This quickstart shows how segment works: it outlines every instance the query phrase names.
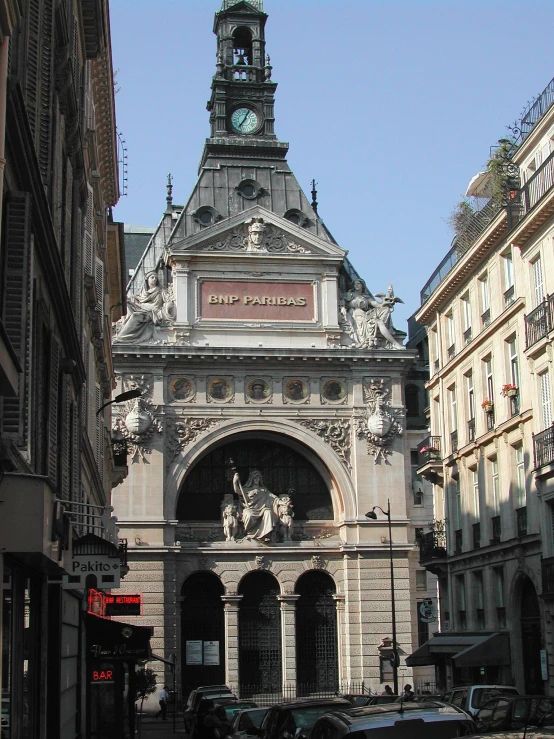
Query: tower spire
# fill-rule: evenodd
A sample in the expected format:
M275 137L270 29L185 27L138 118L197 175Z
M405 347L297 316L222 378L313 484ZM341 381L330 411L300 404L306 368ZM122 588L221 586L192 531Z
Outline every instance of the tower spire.
M311 193L312 197L312 201L311 205L316 215L318 214L318 209L317 211L318 206L317 197L317 188L316 190L317 184L314 178L311 184L312 185L312 189Z
M173 190L172 179L173 179L171 173L168 173L167 178L167 183L166 187L167 191L166 201L167 205L166 212L172 212L172 188Z

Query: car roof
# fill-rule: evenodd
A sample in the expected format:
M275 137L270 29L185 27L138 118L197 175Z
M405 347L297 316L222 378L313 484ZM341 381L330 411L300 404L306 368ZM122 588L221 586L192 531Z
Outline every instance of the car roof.
M445 692L450 692L451 690L466 689L471 689L469 688L478 689L505 689L511 691L518 692L516 688L510 685L488 684L474 684L470 685L458 685L451 688Z
M295 708L305 707L311 705L315 706L322 705L351 707L349 701L344 698L303 698L280 702L272 707Z
M373 724L388 719L395 722L407 717L407 713L410 719L421 718L427 721L444 720L471 720L470 716L460 709L456 707L441 701L430 701L423 704L414 702L394 703L348 709L344 711L333 711L328 713L349 726L355 725L357 730L363 729L366 724L368 728Z

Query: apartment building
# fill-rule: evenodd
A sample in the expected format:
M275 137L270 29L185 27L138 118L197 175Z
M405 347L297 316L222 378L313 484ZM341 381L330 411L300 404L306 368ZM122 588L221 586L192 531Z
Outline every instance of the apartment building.
M470 184L468 194L476 196L478 205L454 240L451 248L421 293L422 305L414 317L427 327L431 378L428 382L430 434L418 447L418 473L433 483L437 522L420 536L420 563L439 577L441 630L408 658L408 665L435 665L438 680L448 686L462 682L510 682L526 693L554 693L554 665L551 617L554 594L553 522L554 480L554 439L552 423L552 359L554 290L554 86L553 81L523 115L514 143L501 140L492 159L503 177L503 191L491 197L491 172L481 173Z

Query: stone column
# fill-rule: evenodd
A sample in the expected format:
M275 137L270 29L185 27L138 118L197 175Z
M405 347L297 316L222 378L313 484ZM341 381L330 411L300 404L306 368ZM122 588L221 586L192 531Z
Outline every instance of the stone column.
M176 314L176 319L179 325L190 326L189 307L189 271L187 263L179 263L173 266L173 281L175 298Z
M224 604L225 636L225 682L235 694L239 695L239 606L243 596L241 595L226 595L220 597Z
M336 604L337 638L338 679L339 685L339 690L343 691L343 684L345 681L346 666L343 639L346 633L344 621L345 607L345 594L334 594L333 598Z
M295 620L296 602L301 595L291 594L276 596L280 602L281 618L282 665L282 683L285 688L296 689L296 631Z

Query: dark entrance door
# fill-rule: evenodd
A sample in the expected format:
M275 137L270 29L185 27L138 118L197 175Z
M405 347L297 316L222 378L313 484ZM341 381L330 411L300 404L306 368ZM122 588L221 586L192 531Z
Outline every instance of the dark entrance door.
M526 578L521 591L521 632L524 676L525 694L544 694L544 685L541 675L540 657L541 643L541 625L539 601L534 586L530 579Z
M182 588L183 599L181 620L182 648L182 683L183 697L186 698L191 690L201 685L224 684L225 680L224 617L224 609L221 597L224 593L223 585L214 574L207 572L198 572L187 578ZM217 642L208 645L204 642Z
M280 593L278 583L270 573L258 571L246 575L241 582L238 593L244 596L240 604L239 619L239 675L241 695L243 697L265 692L275 692L281 690L281 633L280 604L277 597Z
M333 597L336 591L332 578L324 572L312 571L305 574L297 581L296 592L300 597L297 602L296 611L296 648L297 670L297 690L299 695L326 692L333 693L338 690L338 660L336 603Z

